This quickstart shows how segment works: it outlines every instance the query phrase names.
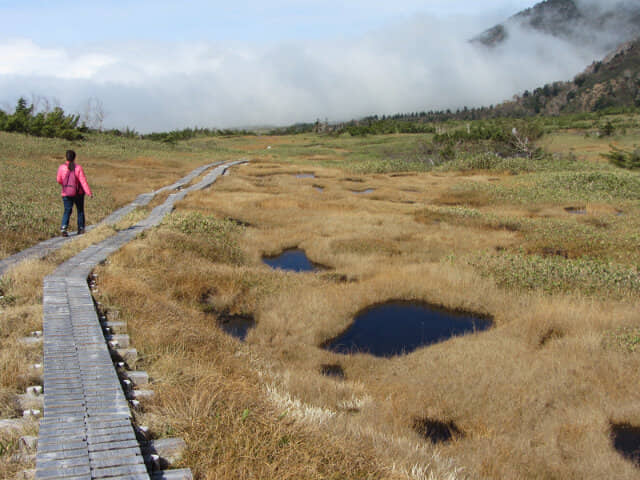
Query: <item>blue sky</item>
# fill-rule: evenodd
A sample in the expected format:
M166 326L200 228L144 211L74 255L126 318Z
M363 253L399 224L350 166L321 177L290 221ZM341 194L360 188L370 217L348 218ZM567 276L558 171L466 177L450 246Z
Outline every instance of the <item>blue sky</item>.
M102 105L105 127L131 127L143 132L195 126L220 127L284 124L326 118L334 122L366 115L487 105L510 98L514 94L550 81L570 79L602 52L550 42L548 38L514 33L508 45L490 54L468 43L469 38L525 8L533 6L536 1L510 0L460 1L444 0L314 0L228 1L224 2L145 0L84 1L58 0L0 0L0 109L11 110L19 96L48 100L39 104L60 105L67 111L85 114L91 123L89 103Z
M531 5L532 1L518 0L453 1L449 0L402 0L393 2L377 0L327 1L312 0L232 1L221 2L189 1L112 0L108 1L30 0L10 1L0 1L0 14L3 37L28 37L39 43L69 46L76 43L144 41L184 41L271 42L296 40L332 38L336 36L360 34L393 22L401 21L419 13L444 17L459 15L499 20Z

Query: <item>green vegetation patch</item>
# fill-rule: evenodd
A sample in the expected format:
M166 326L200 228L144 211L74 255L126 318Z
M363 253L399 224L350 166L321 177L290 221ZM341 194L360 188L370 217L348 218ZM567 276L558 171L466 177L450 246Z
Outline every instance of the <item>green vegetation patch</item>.
M636 220L623 218L615 216L607 217L590 217L583 218L570 218L566 220L554 218L547 218L527 219L522 221L523 231L527 244L528 250L537 253L555 254L571 258L597 258L603 261L612 261L627 264L631 262L640 262L640 231L634 228Z
M164 223L171 228L186 234L203 234L212 235L216 237L220 237L225 236L229 233L239 230L240 228L237 224L229 220L224 219L222 220L210 215L205 215L199 212L189 212L187 213L175 213L169 216Z
M640 351L640 327L623 327L613 331L611 331L606 334L603 342L606 348L610 348L617 349L631 353Z
M244 257L236 238L243 228L234 221L227 219L219 219L211 215L205 215L199 212L187 212L183 213L173 213L164 220L163 225L175 234L170 234L166 237L174 249L181 251L189 251L213 261L228 262L235 264L242 264Z
M64 154L65 145L61 140L40 138L0 133L0 220L0 256L5 256L21 250L39 241L58 235L63 209L59 186L56 182L56 173L58 166L64 160L52 158L52 153ZM87 200L85 207L88 224L107 215L114 207L114 199L101 185L96 183L89 171L88 180L98 200ZM72 222L76 221L75 207Z
M640 177L636 175L629 175L625 173L611 172L577 172L575 173L568 173L551 175L547 181L549 190L562 189L578 198L593 199L595 198L604 200L615 199L623 199L636 200L640 199Z
M9 306L14 304L16 299L14 295L9 294L11 285L10 284L10 280L5 277L0 277L0 307L4 307ZM2 336L2 332L0 332L0 336Z
M640 169L640 149L636 149L632 151L625 151L612 146L611 152L603 155L606 158L613 164L621 168L632 170L636 170Z
M432 169L433 165L424 159L424 148L429 142L431 135L398 135L353 137L345 135L342 136L322 136L320 144L317 137L301 137L302 142L289 145L281 144L273 147L269 152L279 160L300 163L310 163L321 166L343 168L351 172L360 174L402 172L411 171L427 171Z
M581 201L607 201L640 200L640 176L629 172L619 171L588 171L586 172L553 172L542 174L533 174L514 180L509 185L466 185L471 189L483 189L491 193L497 199L514 203Z
M554 157L550 155L539 155L531 158L525 157L510 156L506 157L490 152L478 154L470 154L457 156L454 160L442 164L435 170L442 171L475 171L506 172L514 175L526 173L559 171L564 170L577 170L585 167L577 164L569 158L565 157Z
M11 232L15 235L26 231L36 234L39 239L43 239L55 234L60 225L57 216L62 214L62 204L58 186L55 180L55 171L51 172L51 165L41 163L31 166L27 169L15 162L3 161L0 171L0 217L2 221L0 232L8 236ZM52 210L56 210L56 216L52 218ZM28 178L24 177L28 171ZM57 221L52 220L57 217Z
M566 259L558 256L546 257L538 255L527 255L519 253L484 254L469 261L481 274L495 280L497 284L505 288L524 290L543 290L546 294L576 292L588 295L597 295L617 298L626 297L636 298L640 293L640 271L638 267L632 267L591 259Z

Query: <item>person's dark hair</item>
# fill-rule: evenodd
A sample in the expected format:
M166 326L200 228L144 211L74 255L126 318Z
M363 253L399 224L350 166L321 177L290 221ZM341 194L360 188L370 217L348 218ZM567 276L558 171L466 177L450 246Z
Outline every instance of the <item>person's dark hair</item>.
M71 150L67 150L66 153L66 157L67 161L72 162L75 160L76 155L75 151Z

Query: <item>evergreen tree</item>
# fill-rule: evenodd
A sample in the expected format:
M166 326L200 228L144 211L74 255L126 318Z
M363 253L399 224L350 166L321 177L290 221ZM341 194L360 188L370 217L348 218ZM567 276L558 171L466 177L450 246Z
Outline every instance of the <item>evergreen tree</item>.
M20 97L16 105L14 113L10 115L0 110L0 130L11 132L23 133L36 136L55 137L63 138L69 140L76 140L84 138L78 127L79 119L79 115L66 115L61 107L57 107L50 112L41 112L34 114L35 107L32 103L30 106L25 98Z

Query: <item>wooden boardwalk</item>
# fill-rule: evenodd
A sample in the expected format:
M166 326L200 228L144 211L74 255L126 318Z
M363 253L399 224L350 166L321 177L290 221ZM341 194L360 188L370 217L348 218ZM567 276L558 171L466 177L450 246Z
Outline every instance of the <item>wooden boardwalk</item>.
M50 479L150 479L149 473L132 422L132 413L111 357L87 281L93 268L140 233L160 223L164 216L172 210L176 202L184 198L188 193L208 187L231 166L245 162L239 161L218 165L197 184L170 194L165 202L154 209L147 218L132 227L89 247L61 265L44 280L43 312L44 354L44 415L40 422L36 461L36 480ZM215 165L211 164L200 168L177 183L156 192L139 197L134 203L116 212L103 221L112 223L140 205L147 204L158 192L179 189ZM173 471L169 470L152 475L159 478L190 478L189 470ZM52 242L41 249L33 249L32 255L41 255L52 246Z

